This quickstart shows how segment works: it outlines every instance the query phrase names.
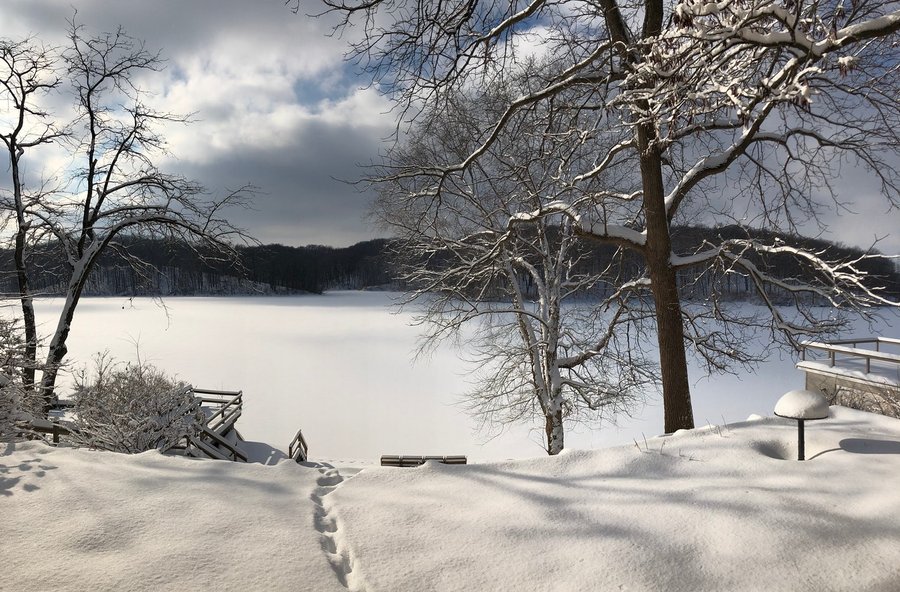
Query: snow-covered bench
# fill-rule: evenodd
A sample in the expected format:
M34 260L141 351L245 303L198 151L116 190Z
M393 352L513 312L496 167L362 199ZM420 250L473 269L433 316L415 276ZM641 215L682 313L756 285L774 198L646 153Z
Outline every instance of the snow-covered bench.
M467 464L467 457L463 455L443 456L411 456L389 455L381 455L381 466L398 467L417 467L423 464L427 461L437 461L446 464L451 464L456 465Z

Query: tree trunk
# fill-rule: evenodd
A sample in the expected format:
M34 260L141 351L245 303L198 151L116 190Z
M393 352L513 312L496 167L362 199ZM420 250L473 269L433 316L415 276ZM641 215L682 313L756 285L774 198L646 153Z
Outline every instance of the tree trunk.
M24 250L26 229L20 227L16 234L14 258L15 262L25 335L25 363L22 368L23 389L30 391L34 389L37 349L37 342L36 321L33 303L33 297L31 293L24 261L25 257Z
M638 144L641 155L640 161L647 234L645 258L651 282L655 305L664 408L664 429L667 434L680 429L692 429L694 425L684 341L683 322L675 271L671 263L671 244L670 229L665 204L660 153L654 143L655 133L649 124L638 125Z
M557 455L564 449L564 434L562 414L562 410L560 409L545 416L545 427L547 447L547 451L549 455Z
M25 363L21 371L22 375L23 387L27 392L34 388L37 350L37 339L36 322L33 304L33 299L29 285L25 257L26 244L29 225L25 217L17 149L16 145L12 144L10 150L12 183L16 208L17 228L15 239L14 258L25 333Z
M62 310L56 330L49 346L45 366L42 373L41 388L45 411L49 412L54 401L55 384L59 370L68 351L66 344L74 314L92 265L92 260L86 263L82 261L73 273L73 277L70 281L66 296L66 300ZM82 272L78 273L79 268Z

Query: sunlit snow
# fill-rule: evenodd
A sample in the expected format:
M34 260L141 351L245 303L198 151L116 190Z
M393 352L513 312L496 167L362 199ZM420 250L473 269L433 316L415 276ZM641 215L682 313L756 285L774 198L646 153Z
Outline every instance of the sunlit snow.
M843 590L896 591L900 585L900 421L834 406L830 416L807 429L807 462L794 461L797 428L790 419L770 418L686 432L608 450L566 451L558 457L453 466L431 464L411 469L369 467L362 470L283 461L275 466L165 457L155 452L133 455L49 447L35 442L0 446L0 506L3 512L2 590L309 590L319 592L347 589L366 592L609 590L662 591L802 591Z

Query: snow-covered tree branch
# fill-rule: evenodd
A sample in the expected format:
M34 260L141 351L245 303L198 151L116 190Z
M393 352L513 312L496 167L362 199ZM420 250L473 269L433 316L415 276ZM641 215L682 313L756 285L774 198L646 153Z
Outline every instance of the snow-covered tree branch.
M645 273L622 279L632 287L642 287L656 321L666 432L693 426L686 349L693 348L717 370L755 357L740 348L740 330L767 328L791 343L799 332L839 326L814 320L801 297L791 323L769 298L768 315L735 320L712 313L700 316L720 324L720 330L703 329L695 308L687 312L678 278L690 254L673 248L673 227L682 219L714 225L740 224L748 233L761 229L789 236L822 230L822 208L846 208L849 200L836 187L843 166L862 166L878 180L887 206L900 206L900 94L897 35L900 23L896 2L860 0L848 6L795 0L649 1L644 3L516 1L424 4L395 0L352 2L323 0L326 12L341 16L339 27L360 27L349 53L396 101L403 122L449 106L456 96L518 77L527 81L467 133L467 152L447 152L443 161L414 160L387 174L433 205L443 205L458 188L454 184L503 151L495 145L528 114L546 111L554 120L522 159L555 168L545 144L566 136L572 151L554 174L555 194L534 205L523 202L509 216L506 227L510 237L521 227L565 216L578 236L621 247L641 259ZM807 272L796 277L817 279L809 289L793 287L850 310L866 312L877 287L856 267L839 268L858 277L860 283L823 271L837 263L799 257ZM696 265L747 272L762 292L785 279L747 267L752 259L736 257L736 243ZM427 220L420 216L410 228Z
M399 146L383 172L376 214L385 228L400 238L397 250L410 291L407 301L425 309L419 318L425 330L425 346L447 338L464 340L478 370L470 398L471 410L490 424L540 419L547 452L555 455L564 448L564 423L612 418L639 399L644 386L654 381L654 373L635 347L640 317L633 314L628 299L607 285L610 296L601 313L579 306L577 300L599 292L598 277L584 265L588 255L577 236L575 220L553 204L565 203L566 185L559 183L559 172L572 166L572 144L583 141L579 137L561 133L556 139L547 134L555 124L537 111L517 115L516 125L503 128L484 157L465 169L440 177L441 191L422 190L421 177L391 176L391 170L466 154L477 140L468 132L493 114L500 89L456 97L452 110L435 111ZM541 211L511 224L516 212ZM544 155L538 160L531 155L536 148Z

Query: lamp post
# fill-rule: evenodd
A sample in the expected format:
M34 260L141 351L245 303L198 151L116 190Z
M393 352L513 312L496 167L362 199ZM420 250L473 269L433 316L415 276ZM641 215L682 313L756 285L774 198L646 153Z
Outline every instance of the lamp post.
M798 421L798 461L805 461L805 421L824 419L828 417L830 412L827 400L820 392L807 390L793 390L782 396L776 404L774 411L776 416L792 419Z

